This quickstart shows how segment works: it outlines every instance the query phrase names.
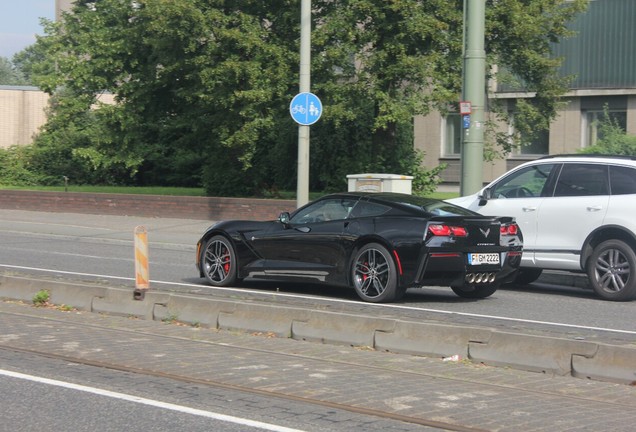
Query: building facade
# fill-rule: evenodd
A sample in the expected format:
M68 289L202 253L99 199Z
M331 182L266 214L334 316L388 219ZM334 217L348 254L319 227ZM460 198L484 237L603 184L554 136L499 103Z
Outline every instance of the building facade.
M35 87L19 86L0 86L0 130L0 148L7 148L13 145L22 145L31 143L35 134L46 121L46 114L45 110L48 103L48 95Z
M483 164L483 183L491 181L511 168L526 161L550 154L575 153L580 149L594 144L598 138L597 121L603 113L604 107L608 107L611 116L627 133L636 134L636 51L633 46L636 36L636 0L590 0L587 11L580 15L569 27L577 34L554 45L554 55L564 59L560 72L565 76L574 76L563 105L548 131L530 145L519 148L505 158ZM443 164L448 165L442 176L445 185L458 185L461 177L461 165L460 156L462 127L459 112L444 116L438 113L414 118L415 148L425 152L424 164L430 168ZM515 99L532 96L517 92L501 84L489 83L488 99L498 99L513 108ZM509 125L500 125L503 131L509 129Z
M32 143L34 137L47 120L46 112L48 105L49 95L32 86L6 86L0 85L0 148L7 148L14 145L24 145ZM56 20L60 19L62 11L69 11L74 0L55 0L55 12ZM109 94L100 95L100 101L106 103L114 103L114 97Z

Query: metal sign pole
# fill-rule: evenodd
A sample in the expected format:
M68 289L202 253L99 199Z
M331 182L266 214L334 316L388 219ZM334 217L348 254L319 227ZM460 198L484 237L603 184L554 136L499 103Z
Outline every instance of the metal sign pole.
M301 0L301 26L300 49L300 93L310 92L310 72L311 50L311 0ZM301 207L309 201L309 163L310 137L309 126L305 125L300 125L298 131L298 152L297 195L297 207Z

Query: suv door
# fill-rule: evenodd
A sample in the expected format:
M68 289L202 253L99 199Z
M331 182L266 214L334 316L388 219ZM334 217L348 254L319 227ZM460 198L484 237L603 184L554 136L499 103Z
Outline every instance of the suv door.
M524 238L524 251L522 257L522 267L534 267L534 250L537 238L537 218L538 212L547 195L551 194L554 182L554 173L558 171L560 164L550 163L539 163L514 171L486 190L488 197L487 201L476 202L468 208L485 215L500 216L510 216L515 217L517 223L520 227Z
M569 270L581 270L580 257L582 247L587 236L602 224L609 205L609 175L608 166L603 164L583 163L571 163L565 162L559 173L553 196L544 200L537 214L537 233L534 250L534 255L536 267Z

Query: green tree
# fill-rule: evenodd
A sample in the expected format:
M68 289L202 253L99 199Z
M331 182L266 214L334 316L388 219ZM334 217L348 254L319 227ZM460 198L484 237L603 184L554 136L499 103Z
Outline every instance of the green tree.
M24 75L20 69L9 59L5 57L0 57L0 85L28 85L30 84L28 80Z
M598 123L597 127L598 133L598 140L595 145L582 149L579 153L591 154L614 155L619 155L636 156L636 135L627 133L611 115L607 106L604 109L604 114L602 118Z
M210 195L240 195L292 186L296 176L296 126L289 117L288 104L298 88L299 1L293 0L194 0L186 2L167 0L78 0L59 23L44 22L46 35L18 58L23 71L40 87L56 96L49 123L36 143L37 165L55 178L70 161L81 166L85 181L130 181L142 184L204 185ZM313 0L312 90L320 96L326 109L321 120L311 128L311 187L316 190L343 189L347 173L370 171L393 172L435 178L437 172L425 173L419 167L422 155L413 151L412 117L436 109L444 111L460 99L462 59L462 0ZM549 58L549 45L567 33L566 22L583 8L584 0L489 0L487 4L487 51L489 65L498 65L538 96L531 103L519 102L515 119L529 130L548 124L566 84L557 75L558 61ZM114 94L117 105L95 109L95 96L105 91Z
M69 91L60 100L83 99L79 104L88 111L96 95L106 90L114 94L118 104L108 108L107 121L91 125L103 130L90 132L86 123L79 128L86 133L83 138L101 136L100 141L82 147L82 157L107 167L117 157L140 182L187 184L205 182L211 194L228 194L234 178L242 178L240 194L251 192L254 181L248 177L254 152L261 135L274 126L272 109L288 91L287 83L281 77L289 76L290 55L269 28L278 20L261 2L213 2L207 1L177 2L166 0L132 2L117 0L105 0L99 2L77 1L71 13L65 14L61 23L47 25L48 38L41 43L48 53L45 61L34 61L29 69L35 81L48 92L54 93L63 88ZM65 146L55 135L54 121L44 135L49 135L51 145ZM253 10L266 16L251 15L243 10ZM104 128L103 124L111 124L110 132ZM285 2L279 2L281 11Z

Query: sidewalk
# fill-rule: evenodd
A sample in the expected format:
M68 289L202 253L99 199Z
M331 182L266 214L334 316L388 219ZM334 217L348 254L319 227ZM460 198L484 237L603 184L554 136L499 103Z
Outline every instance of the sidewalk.
M584 380L414 356L393 354L345 346L335 346L274 337L270 334L247 334L83 312L65 312L0 301L0 347L61 356L70 361L89 363L120 369L131 368L140 373L157 374L214 385L226 385L280 397L291 397L328 404L344 409L348 406L382 412L395 418L418 419L457 431L461 425L484 430L513 431L602 430L631 431L636 421L636 387ZM339 423L334 418L334 431Z

